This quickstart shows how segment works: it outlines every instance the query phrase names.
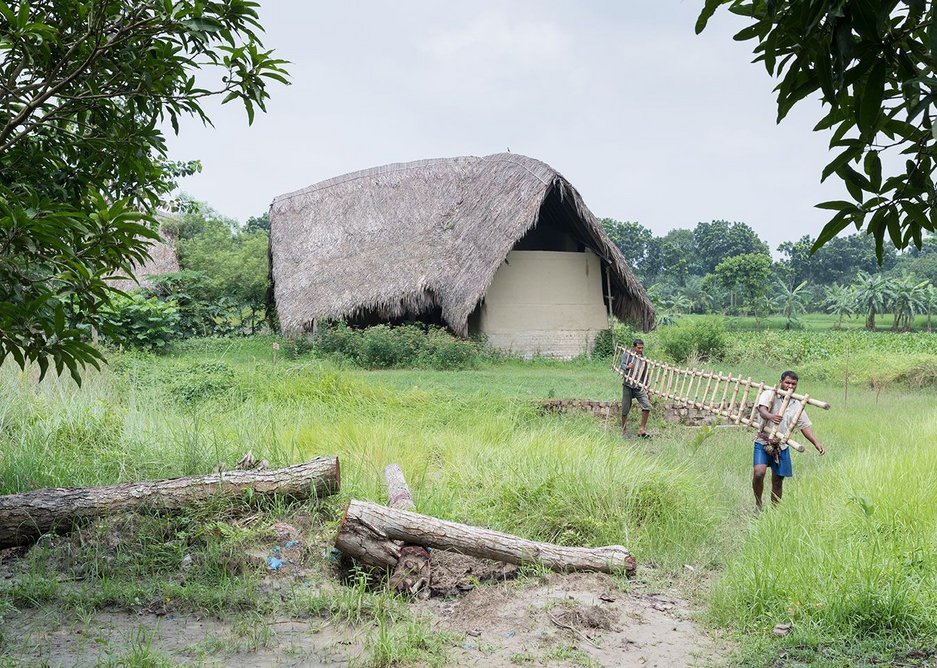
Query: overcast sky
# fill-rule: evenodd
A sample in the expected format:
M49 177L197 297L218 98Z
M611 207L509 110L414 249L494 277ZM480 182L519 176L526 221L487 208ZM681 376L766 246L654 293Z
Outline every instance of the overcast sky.
M819 232L827 218L813 204L843 197L838 183L819 184L819 175L828 160L826 136L810 131L820 116L819 103L808 102L777 126L772 82L761 64L751 64L751 43L734 43L730 36L744 24L723 10L700 37L693 32L701 1L656 0L570 3L552 0L456 3L418 1L333 3L277 0L264 2L265 45L290 62L292 86L273 86L268 111L248 127L244 111L234 104L210 108L214 129L190 121L169 141L172 159L201 159L204 172L182 181L182 190L240 221L266 211L275 196L348 172L394 162L463 155L484 155L508 150L545 161L572 182L596 216L639 221L659 236L676 227L691 228L699 221L723 219L748 223L771 245Z

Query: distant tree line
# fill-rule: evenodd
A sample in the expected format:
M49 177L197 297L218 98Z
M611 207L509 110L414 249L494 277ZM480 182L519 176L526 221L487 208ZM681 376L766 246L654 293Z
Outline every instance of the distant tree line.
M692 229L675 229L659 237L638 222L602 219L603 227L624 255L658 308L660 321L665 323L676 315L686 313L716 313L763 316L777 313L787 318L787 327L797 327L801 313L827 311L841 317L863 314L868 328L876 328L876 315L893 314L892 329L909 329L915 315L927 315L930 330L930 317L936 309L937 235L925 235L921 247L900 251L885 242L880 266L877 260L875 240L864 233L831 238L811 256L816 239L806 235L795 241L786 241L777 247L778 259L773 259L768 245L746 223L721 220L699 223Z

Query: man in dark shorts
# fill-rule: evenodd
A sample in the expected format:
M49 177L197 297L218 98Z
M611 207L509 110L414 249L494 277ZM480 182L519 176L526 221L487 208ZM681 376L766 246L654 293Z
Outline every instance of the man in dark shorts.
M622 392L621 415L622 436L626 437L628 433L627 418L630 412L633 399L637 399L642 411L639 429L637 435L643 438L650 438L646 431L646 426L649 414L652 407L646 390L624 379ZM640 379L646 382L647 376L647 369L645 365L642 371L644 343L641 339L635 339L633 343L633 350L625 353L620 363L620 368L626 375L634 369L637 364L640 374Z
M765 446L769 446L769 433L773 424L778 425L777 434L786 434L800 407L800 402L792 398L782 416L780 412L783 401L781 393L796 389L798 377L794 371L783 371L779 386L780 392L770 388L762 392L758 399L757 409L762 419L762 423L754 443L753 468L753 480L752 484L757 510L761 511L764 480L768 466L772 471L772 484L771 497L772 503L778 503L782 496L784 478L793 476L790 452L787 443L775 444L778 449L777 454L770 454L765 451ZM801 412L796 425L807 439L815 446L820 455L824 454L825 450L815 437L811 429L811 423L805 412Z

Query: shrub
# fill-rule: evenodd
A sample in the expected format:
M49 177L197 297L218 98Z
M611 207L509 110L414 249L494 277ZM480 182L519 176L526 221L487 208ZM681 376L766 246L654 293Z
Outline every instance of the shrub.
M193 405L209 399L218 397L226 394L234 387L236 378L234 369L227 363L217 360L210 360L187 365L173 371L173 378L169 387L170 394L179 402L186 405Z
M349 327L342 322L322 326L318 333L315 344L322 353L329 354L334 354L353 362L357 363L360 356L360 332Z
M398 326L378 325L361 330L352 329L342 322L321 328L315 344L322 353L338 356L366 368L382 369L408 367L425 367L441 369L459 369L474 365L483 352L479 343L454 337L442 328L429 326L425 329L419 324L407 324Z
M173 302L163 302L153 297L148 298L137 292L127 296L117 296L112 299L110 307L106 314L107 326L102 331L102 337L113 343L121 344L136 348L157 351L164 350L172 340L180 335L178 310Z
M473 341L465 340L454 337L444 330L437 328L430 328L425 335L425 347L420 356L420 364L438 369L460 369L474 366L480 353L479 345Z
M311 352L315 347L314 341L309 336L299 336L286 339L284 347L284 354L287 359L295 360Z
M709 317L705 318L696 318L665 329L660 332L661 344L667 354L677 362L683 362L695 355L702 359L720 359L724 356L728 346L728 339L723 322L718 318Z
M613 357L614 351L614 339L612 329L601 330L596 337L593 347L592 353L592 357L600 359Z

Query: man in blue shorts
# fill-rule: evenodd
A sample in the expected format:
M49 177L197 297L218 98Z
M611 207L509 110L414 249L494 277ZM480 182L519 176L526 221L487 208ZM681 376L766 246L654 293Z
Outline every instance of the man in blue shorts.
M637 400L642 411L639 428L637 434L640 438L650 438L646 431L646 426L651 406L647 392L644 388L625 380L623 384L621 412L622 437L626 437L628 433L627 419L631 409L633 399ZM625 353L620 363L621 370L626 374L638 367L638 377L640 381L647 383L648 370L643 358L644 342L640 339L634 339L633 344L633 350Z
M786 434L800 407L800 402L792 399L782 416L780 411L783 400L781 393L796 390L798 375L792 371L783 371L780 381L780 393L772 388L762 392L758 399L757 409L762 419L762 423L754 442L754 451L753 462L754 468L752 484L757 510L761 511L764 480L768 466L772 471L771 501L778 504L782 496L784 478L793 476L789 447L787 443L771 443L768 435L772 423L778 425L777 434ZM801 412L796 425L807 439L815 446L821 456L825 453L824 447L818 442L811 429L811 423L805 411Z

